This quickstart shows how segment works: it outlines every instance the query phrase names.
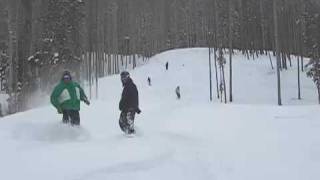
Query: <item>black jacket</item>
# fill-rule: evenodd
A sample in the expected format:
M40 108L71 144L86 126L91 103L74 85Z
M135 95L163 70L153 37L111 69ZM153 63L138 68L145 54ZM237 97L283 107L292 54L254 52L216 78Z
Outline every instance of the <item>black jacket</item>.
M140 111L139 108L138 91L136 86L130 78L124 85L123 83L124 89L123 87L122 95L121 99L119 103L119 107L120 111L125 112L127 112L132 110L136 112L138 112Z

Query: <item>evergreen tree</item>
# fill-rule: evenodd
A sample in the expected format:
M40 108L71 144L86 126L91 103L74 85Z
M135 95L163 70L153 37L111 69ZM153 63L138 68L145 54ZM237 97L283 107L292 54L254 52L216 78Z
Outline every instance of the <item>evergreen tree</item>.
M308 77L312 78L316 86L318 93L318 100L320 105L320 59L318 58L314 58L312 59L311 59L309 63L311 66L311 67L307 73Z
M43 30L41 38L39 40L40 47L36 51L33 56L28 59L31 64L40 68L40 74L43 79L42 83L46 83L53 84L49 82L52 81L57 80L57 77L47 76L45 75L50 74L55 74L60 75L60 73L55 73L53 72L58 72L66 68L76 72L79 72L79 68L82 47L80 34L80 30L83 22L84 16L83 8L85 2L77 0L49 0L47 13L43 17L39 18L43 25ZM52 71L53 73L48 73L48 71ZM65 68L61 68L61 64ZM46 84L42 86L47 87Z

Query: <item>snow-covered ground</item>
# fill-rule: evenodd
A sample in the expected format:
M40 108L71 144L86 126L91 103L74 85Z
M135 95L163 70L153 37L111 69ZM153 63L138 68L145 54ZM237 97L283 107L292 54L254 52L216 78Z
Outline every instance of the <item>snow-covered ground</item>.
M209 102L208 65L208 49L183 49L168 52L158 55L151 59L149 64L130 72L139 89L142 114L136 117L137 136L131 138L124 136L118 126L118 103L122 89L119 76L112 76L100 80L99 100L93 100L91 106L82 105L80 129L61 124L60 117L51 106L44 107L0 119L0 179L9 180L120 180L124 179L137 180L147 179L158 180L170 179L179 180L320 180L320 131L319 108L315 89L311 80L302 75L302 101L297 100L296 79L296 68L291 69L282 73L283 100L284 106L277 107L275 71L270 68L268 57L262 57L257 60L246 60L241 54L236 54L234 61L234 104L222 104L215 98L213 103ZM174 90L177 85L181 87L182 98L179 102L175 97ZM152 78L152 87L147 86L147 76ZM169 61L169 70L165 71L164 64Z

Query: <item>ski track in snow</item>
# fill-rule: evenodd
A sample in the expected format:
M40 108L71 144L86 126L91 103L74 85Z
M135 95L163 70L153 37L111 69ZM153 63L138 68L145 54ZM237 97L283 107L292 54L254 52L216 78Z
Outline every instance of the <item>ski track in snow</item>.
M61 142L80 141L87 141L90 139L90 135L88 131L87 131L82 127L71 127L70 125L66 125L61 123L22 123L18 125L20 126L15 127L15 128L12 135L14 139L25 141L27 140L32 141L39 141L55 143Z
M134 162L126 162L119 164L104 168L98 169L85 174L86 175L82 175L82 177L74 179L77 180L82 180L91 179L96 176L100 176L102 178L100 179L106 178L111 174L131 173L135 173L141 171L147 171L156 167L158 167L162 164L168 163L170 158L172 157L172 153L168 153L164 154L160 154L162 155L152 157L152 159L147 159L141 160Z

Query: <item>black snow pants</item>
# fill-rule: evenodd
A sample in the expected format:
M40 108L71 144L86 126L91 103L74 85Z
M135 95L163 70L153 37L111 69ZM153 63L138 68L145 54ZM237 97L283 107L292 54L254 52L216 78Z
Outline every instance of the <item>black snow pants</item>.
M80 125L80 118L79 111L77 110L63 110L63 123L69 123L70 121L71 125Z

